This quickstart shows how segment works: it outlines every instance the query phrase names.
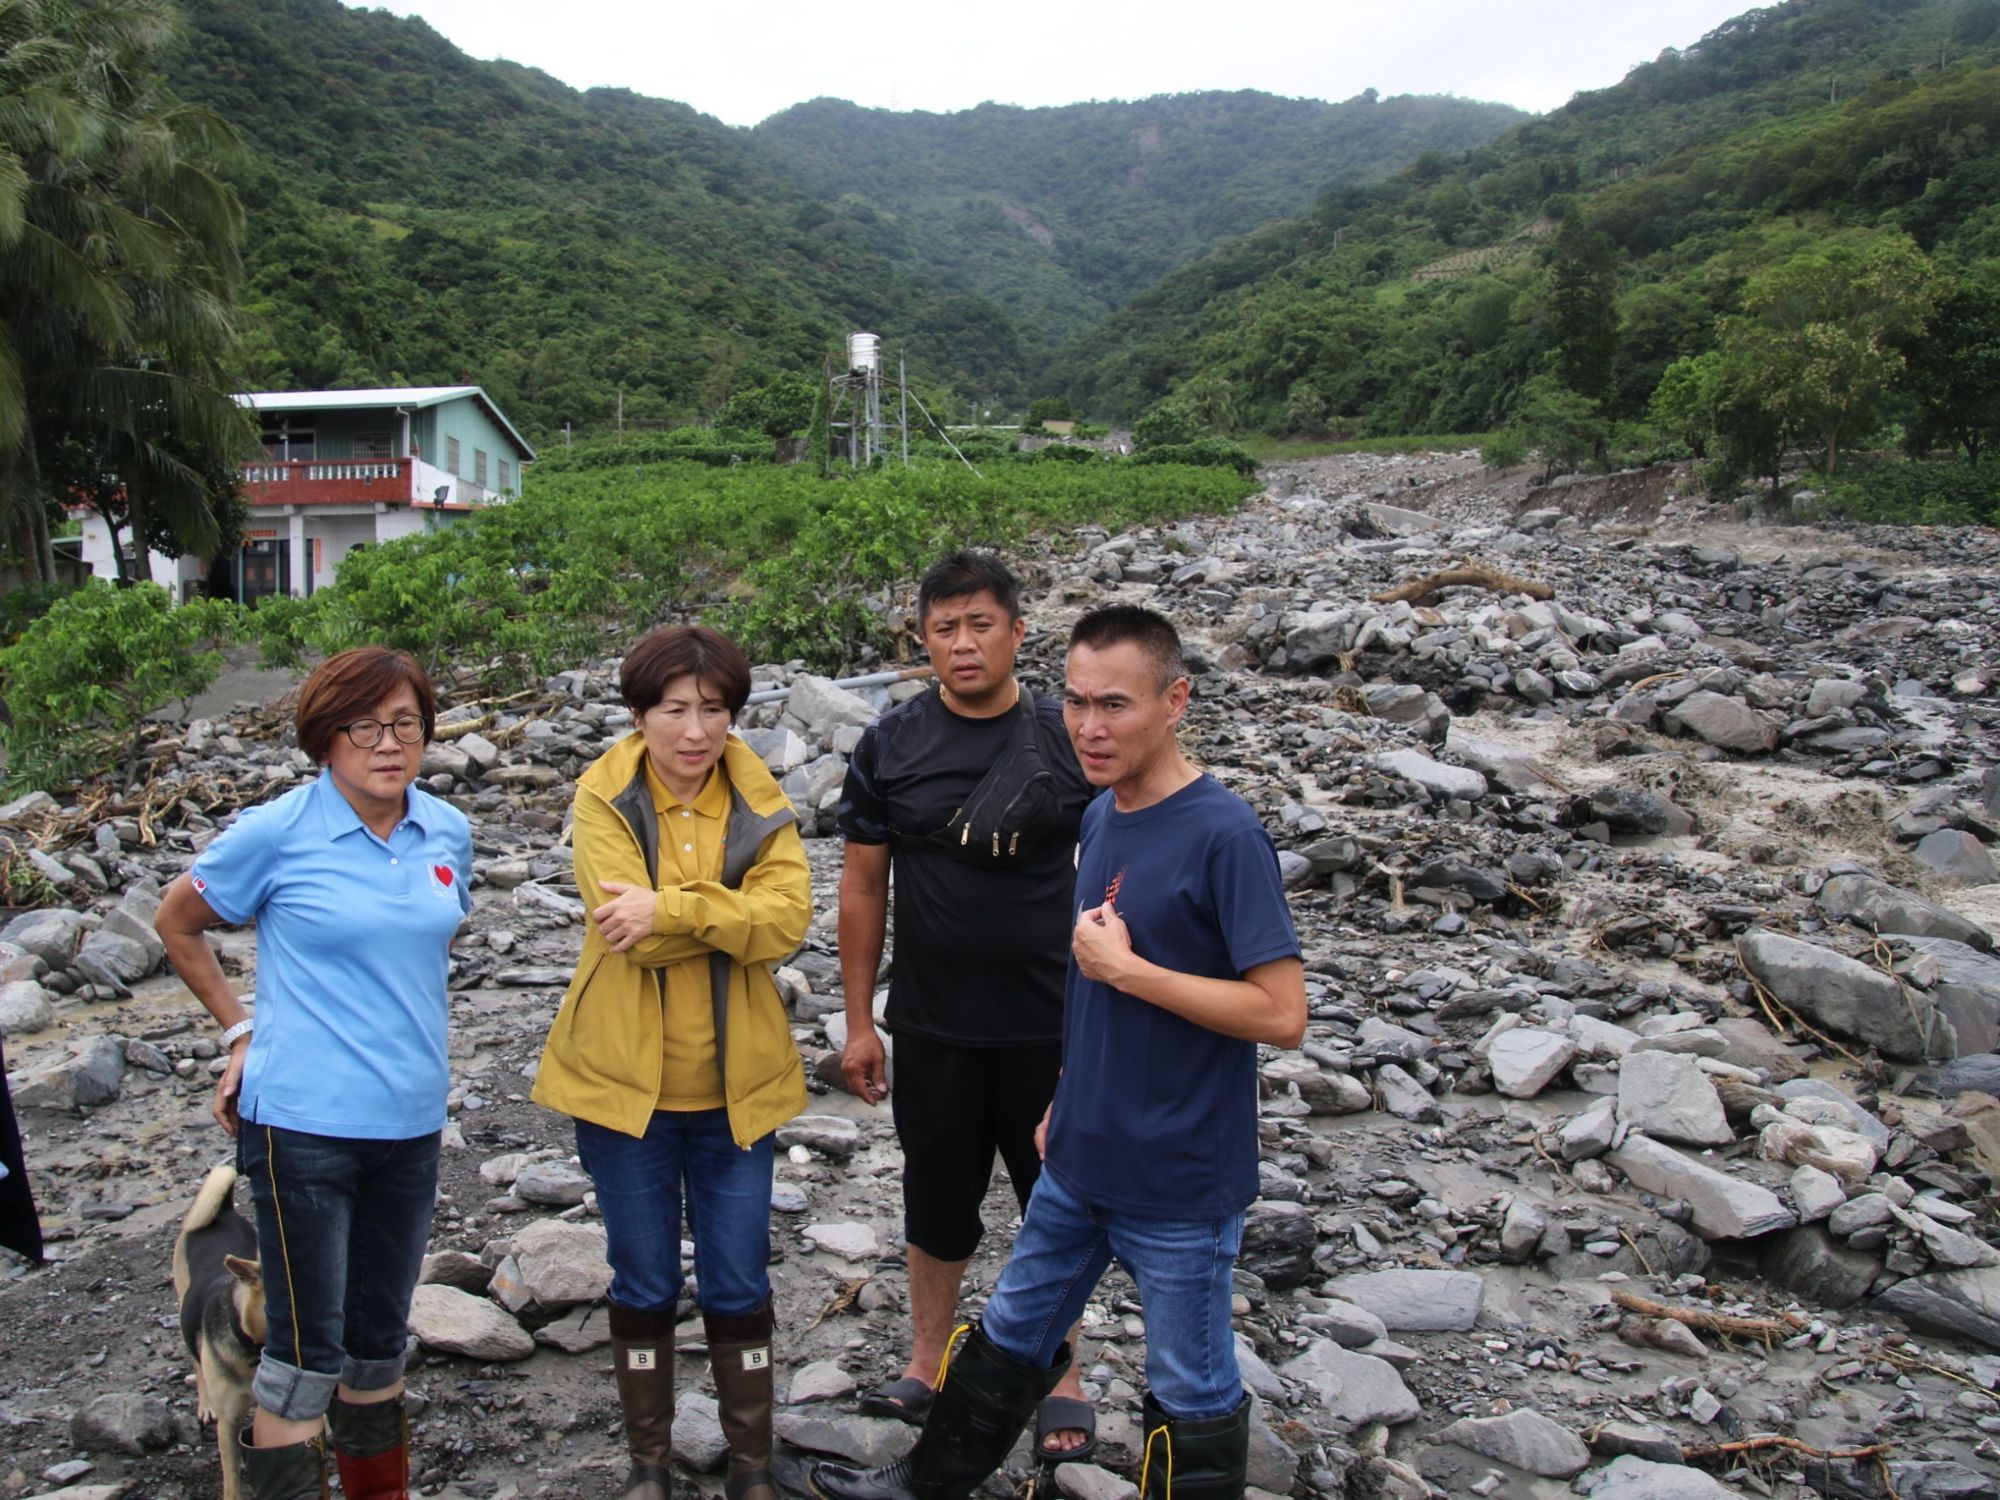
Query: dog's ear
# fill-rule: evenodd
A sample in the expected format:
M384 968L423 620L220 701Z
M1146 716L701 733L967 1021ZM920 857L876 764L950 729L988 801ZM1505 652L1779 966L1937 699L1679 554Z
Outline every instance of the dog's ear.
M252 1286L261 1287L262 1282L260 1262L233 1255L225 1255L224 1263L228 1270L239 1280Z

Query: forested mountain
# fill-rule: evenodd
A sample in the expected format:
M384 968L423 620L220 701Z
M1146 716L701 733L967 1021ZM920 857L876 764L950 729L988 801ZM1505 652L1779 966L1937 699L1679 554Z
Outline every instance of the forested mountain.
M1239 93L1035 111L984 109L957 116L896 116L823 101L788 112L756 131L734 129L681 105L614 90L575 91L532 68L471 60L422 22L324 0L181 0L187 25L168 80L183 98L215 108L246 147L234 177L249 213L246 256L252 315L243 380L257 387L473 380L487 386L533 437L609 427L622 395L626 422L653 425L708 416L729 393L783 372L810 370L847 329L870 327L910 354L914 373L936 389L1023 402L1052 341L1079 331L1155 275L1232 233L1304 207L1328 185L1377 176L1429 145L1459 146L1492 137L1516 112L1446 100L1353 101L1336 106Z
M1036 109L988 104L953 114L878 111L827 98L796 106L761 123L755 132L808 188L858 218L877 214L944 283L999 304L1017 321L1030 348L1075 334L1225 238L1301 213L1328 187L1383 178L1428 150L1455 151L1484 142L1524 117L1521 110L1445 97L1378 98L1373 90L1338 105L1253 92L1212 92Z
M829 340L856 323L899 330L915 345L950 332L962 369L993 382L1018 378L1010 326L997 309L971 305L886 262L867 234L793 184L747 136L683 106L619 91L577 92L530 68L473 61L424 24L327 0L183 0L187 26L170 79L183 97L214 107L247 148L236 179L248 213L247 257L252 319L245 380L254 386L344 386L471 379L485 385L532 434L608 427L622 392L628 421L659 422L710 411L734 386L778 370L815 368Z
M1614 418L1641 414L1672 361L1714 349L1750 287L1765 314L1757 278L1798 261L1912 254L1907 264L1942 281L2000 258L2000 0L1793 0L1741 15L1692 45L1634 69L1625 79L1462 154L1427 153L1386 182L1332 189L1309 215L1236 239L1145 293L1060 353L1046 382L1099 415L1132 416L1172 390L1215 425L1270 431L1434 432L1486 430L1514 415L1535 376L1558 376Z

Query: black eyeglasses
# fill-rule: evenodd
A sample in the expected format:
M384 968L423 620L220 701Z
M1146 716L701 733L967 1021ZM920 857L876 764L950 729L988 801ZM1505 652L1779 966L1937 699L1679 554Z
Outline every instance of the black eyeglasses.
M404 713L385 726L384 722L373 718L361 719L333 727L345 734L355 747L361 749L373 748L380 743L385 727L392 731L396 740L404 744L416 744L424 738L425 722L421 716Z

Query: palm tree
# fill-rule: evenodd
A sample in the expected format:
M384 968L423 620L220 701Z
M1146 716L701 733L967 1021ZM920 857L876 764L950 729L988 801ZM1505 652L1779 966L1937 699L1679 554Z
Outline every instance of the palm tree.
M116 465L129 493L135 539L163 522L190 552L211 551L221 535L210 457L233 463L248 449L252 434L230 395L225 364L234 336L231 308L243 214L210 165L235 145L219 119L165 96L152 61L172 29L160 0L0 0L0 527L26 557L30 577L54 576L48 529L50 484L41 455L57 442L82 439Z

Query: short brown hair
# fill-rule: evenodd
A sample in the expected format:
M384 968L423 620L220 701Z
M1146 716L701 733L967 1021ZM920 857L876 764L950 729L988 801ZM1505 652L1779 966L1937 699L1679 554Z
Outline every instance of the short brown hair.
M407 685L413 690L423 722L425 743L431 741L436 719L436 693L427 674L414 658L405 652L371 646L349 649L326 660L310 674L299 690L295 722L298 745L317 763L325 763L339 725L369 715L400 686Z
M620 695L636 717L660 703L670 682L690 674L713 685L720 692L733 720L747 701L751 690L751 666L743 652L729 637L703 626L658 628L645 636L625 655L620 672Z

